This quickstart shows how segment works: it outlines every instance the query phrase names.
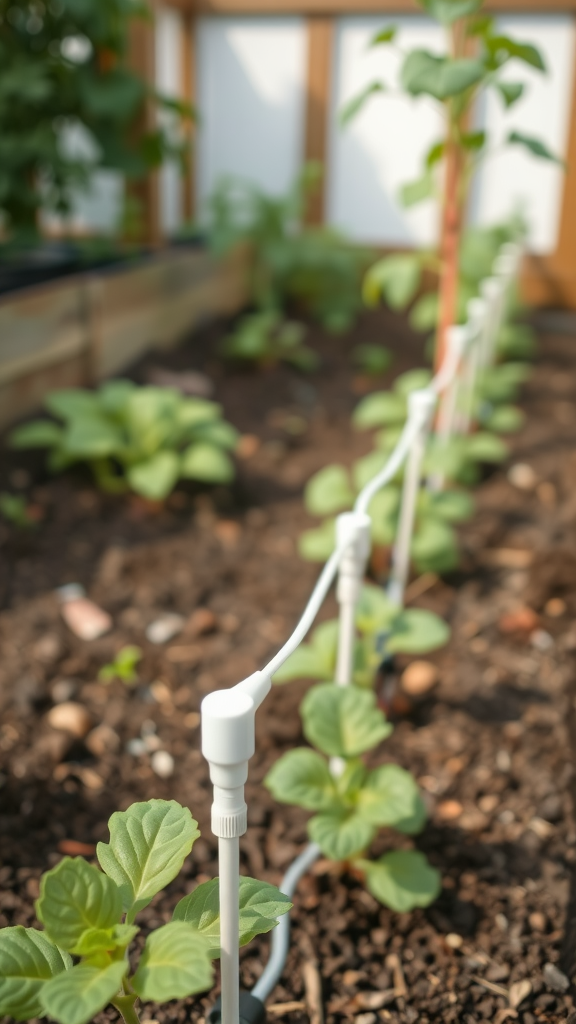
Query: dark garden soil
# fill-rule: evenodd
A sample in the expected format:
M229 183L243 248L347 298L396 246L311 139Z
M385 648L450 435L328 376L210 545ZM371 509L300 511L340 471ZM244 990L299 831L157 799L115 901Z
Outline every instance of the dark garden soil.
M211 328L175 353L141 363L135 377L144 381L153 367L206 369L228 417L244 433L237 485L214 492L179 488L163 509L152 509L139 500L101 496L82 472L50 480L35 457L4 455L1 488L25 492L41 522L29 532L1 524L0 703L0 925L33 923L39 876L66 852L92 854L112 811L149 797L175 798L191 808L203 831L179 879L141 915L144 929L167 921L177 898L216 872L215 843L209 829L210 788L199 748L198 703L209 690L234 684L260 666L287 636L305 603L319 569L298 559L295 539L309 521L302 507L301 488L311 473L331 461L349 461L370 449L370 437L351 433L348 416L367 381L354 377L347 354L353 341L385 340L396 353L393 375L419 362L421 345L401 322L383 313L364 318L354 337L313 339L325 362L322 372L305 379L284 367L252 373L222 370L211 354L219 331ZM523 394L527 425L511 442L513 456L477 488L477 515L462 531L462 569L444 580L422 579L411 585L412 603L443 613L453 626L449 647L430 658L440 669L440 683L402 715L378 755L414 771L431 812L426 829L415 841L442 873L443 893L430 908L399 916L383 908L353 879L322 862L302 881L295 898L293 944L284 978L272 996L274 1018L320 1024L312 993L315 970L320 972L326 1022L440 1022L567 1021L573 1006L568 977L576 973L576 830L572 809L576 627L576 351L573 336L543 333L536 369ZM242 841L243 871L276 882L306 841L306 813L276 805L260 784L265 771L285 749L302 742L298 709L305 683L275 688L258 715L258 739L248 787L250 829ZM64 626L53 588L71 580L82 583L115 620L110 634L92 643L79 640ZM145 650L137 687L97 682L98 669L128 642ZM82 703L95 730L82 741L50 727L45 716L62 699ZM211 1002L203 998L146 1009L142 1018L166 1021L200 1020ZM145 640L145 626L169 610L187 617L185 630L163 646ZM162 779L153 770L153 755L128 752L143 728L175 761L174 775ZM243 984L250 988L263 968L269 941L263 937L243 952ZM529 489L521 490L506 478L510 464L522 462L534 469ZM372 853L414 842L382 833ZM527 605L534 613L507 618ZM334 615L333 599L321 614Z

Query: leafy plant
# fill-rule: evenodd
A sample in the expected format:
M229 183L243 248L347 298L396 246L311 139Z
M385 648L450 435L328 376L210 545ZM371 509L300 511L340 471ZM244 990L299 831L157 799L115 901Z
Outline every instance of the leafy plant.
M354 347L352 351L352 359L365 374L377 376L385 372L389 367L392 361L392 355L388 349L381 345L370 343L365 343Z
M179 118L193 116L190 106L149 91L147 84L128 67L129 37L134 18L149 17L148 6L139 0L66 0L52 4L22 0L0 0L0 65L2 69L0 92L0 210L7 232L26 241L38 233L37 213L41 208L67 214L75 190L86 185L96 167L114 168L133 178L139 178L168 155L183 155L183 148L168 131L137 132L135 122L147 100L163 107Z
M305 215L312 191L318 184L320 169L318 164L308 164L287 195L277 198L266 195L249 182L230 178L222 180L210 200L208 214L208 235L212 248L220 254L239 242L248 242L251 254L251 290L253 302L259 312L272 310L282 314L292 305L310 314L329 330L339 332L349 328L362 308L361 278L370 260L369 254L348 242L332 229L305 225Z
M126 645L118 651L113 661L102 666L98 674L98 678L103 682L108 683L115 679L119 679L129 686L137 681L138 677L137 667L142 658L143 653L141 648L135 645Z
M150 800L113 814L109 822L110 843L98 843L97 855L102 870L80 857L66 857L42 877L36 913L45 931L19 926L0 929L0 1014L22 1021L47 1015L61 1024L85 1024L108 1005L113 1006L127 1024L138 1024L137 1000L162 1002L185 997L210 988L213 978L211 960L219 956L218 878L202 884L177 904L171 921L149 934L134 971L129 958L130 948L140 929L134 922L139 912L178 874L199 833L191 812L174 801ZM240 883L241 945L276 926L276 917L288 911L292 904L274 886L244 877Z
M46 419L33 421L17 428L10 434L10 445L15 448L45 448L49 450L47 466L55 473L77 462L87 462L93 471L97 483L104 491L121 492L130 489L150 500L162 500L171 492L179 478L192 479L207 483L227 483L233 479L234 467L228 452L236 447L238 435L236 429L221 418L221 406L205 399L185 397L171 388L137 386L130 380L116 379L102 384L97 390L67 389L50 393L45 400L46 409L61 422Z
M356 623L357 635L354 654L354 684L360 687L372 687L378 669L386 654L422 654L438 648L447 643L451 632L443 619L428 610L399 608L389 600L384 590L372 584L363 585L356 611ZM335 677L339 624L337 619L321 623L313 632L309 643L302 643L274 675L274 683L283 683L302 678L330 681Z
M538 49L530 44L518 42L500 33L492 18L480 14L481 0L420 0L423 9L447 31L447 53L440 55L421 48L406 52L399 50L401 62L399 78L401 88L410 97L426 96L440 107L445 133L429 147L420 179L403 185L400 198L405 207L436 197L442 210L438 253L427 252L387 257L377 262L369 271L364 288L365 299L374 304L382 294L393 309L405 309L419 292L424 268L434 270L439 276L439 296L423 296L412 311L412 324L422 330L437 325L436 368L443 364L447 329L465 315L466 301L473 293L475 279L491 269L495 248L502 242L501 231L464 230L464 220L471 181L480 161L489 154L491 141L487 131L471 129L474 110L483 91L495 91L506 110L518 102L524 91L524 83L502 80L510 62L518 62L543 73L546 67ZM504 141L509 145L520 146L537 158L560 162L542 142L512 128ZM350 121L373 95L387 91L387 85L379 80L370 83L342 112L343 122ZM374 35L372 46L396 46L396 29L392 25ZM517 234L520 226L517 221L512 230Z
M384 904L399 912L427 905L437 896L440 888L440 876L421 853L411 850L389 852L376 861L367 861L364 855L380 827L388 827L407 835L416 835L424 825L426 813L417 785L411 774L395 764L384 764L369 770L361 757L390 735L392 727L377 707L374 693L328 682L314 686L307 694L301 706L304 734L314 749L304 747L289 751L276 762L265 778L265 784L275 798L284 803L295 804L314 813L308 824L309 838L319 845L325 856L336 861L343 861L364 874L369 891ZM344 770L335 771L329 758L339 758Z
M306 332L304 326L297 322L283 320L278 311L272 310L248 315L241 318L234 332L225 339L222 350L227 357L241 361L272 365L280 361L286 362L301 370L308 371L315 369L319 361L315 351L302 344Z
M21 528L28 528L36 525L36 520L28 513L28 503L26 498L22 495L15 495L8 492L0 492L0 514L8 521L14 525Z

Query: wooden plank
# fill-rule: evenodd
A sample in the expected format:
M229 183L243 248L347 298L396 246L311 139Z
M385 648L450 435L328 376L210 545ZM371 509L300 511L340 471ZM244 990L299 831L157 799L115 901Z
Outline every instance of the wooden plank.
M245 15L256 14L279 15L293 14L306 15L340 15L380 13L385 14L414 13L422 14L422 8L413 0L358 0L352 5L350 0L163 0L181 10L198 14ZM487 0L482 9L489 12L516 13L544 13L576 11L576 0Z
M151 245L158 245L161 237L160 226L160 211L159 178L157 171L152 171L141 180L129 182L128 193L139 205L139 211L142 221L142 240ZM134 18L130 27L129 63L131 68L153 88L155 87L155 49L153 20ZM134 129L136 135L155 130L156 124L154 105L150 98L145 103ZM154 12L154 0L149 0L152 13Z
M307 90L305 133L305 161L319 161L326 171L328 120L331 86L331 75L333 32L333 19L325 16L308 18L307 26L308 36ZM319 224L324 221L325 175L321 184L310 198L305 217L309 223Z

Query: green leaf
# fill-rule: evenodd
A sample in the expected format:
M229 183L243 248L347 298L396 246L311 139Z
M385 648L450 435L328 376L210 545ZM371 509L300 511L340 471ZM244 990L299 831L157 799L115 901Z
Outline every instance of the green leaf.
M359 492L382 470L388 461L390 455L380 450L374 450L355 462L352 468L352 473L354 485Z
M445 142L441 140L433 144L430 148L425 158L425 165L429 168L431 168L442 159L445 151Z
M410 325L414 330L423 332L433 330L436 326L438 315L438 293L428 293L423 295L419 298L411 309L409 319Z
M345 104L340 113L339 119L341 126L346 126L360 111L366 102L371 96L385 92L385 86L380 82L374 81L366 86L362 91Z
M324 562L327 561L335 547L336 542L335 537L335 521L332 517L324 521L320 527L304 531L300 536L298 542L298 548L300 556L304 559L310 561Z
M468 17L476 12L481 6L483 0L422 0L422 4L424 8L430 16L444 25L450 25L457 20L463 18Z
M406 209L424 200L433 197L435 192L435 185L433 176L428 172L421 178L401 186L400 193L400 202Z
M277 801L294 804L308 810L327 810L333 807L337 800L334 782L324 759L315 751L308 748L297 748L286 753L274 764L265 777L264 783Z
M377 492L371 500L368 508L368 512L371 518L371 537L373 543L386 546L391 545L395 537L397 516L400 504L400 489L390 485Z
M418 49L409 53L404 61L401 73L401 82L406 91L415 96L428 94L441 101L461 93L477 83L484 77L485 71L484 65L480 60L468 58L456 59L435 56L427 51Z
M497 407L492 411L485 424L488 430L497 433L512 433L520 429L524 423L525 417L521 409L511 405L502 405Z
M178 479L180 472L180 461L178 455L173 451L159 451L149 458L132 464L127 471L127 480L133 490L147 499L161 501L171 493Z
M437 492L422 492L421 497L424 499L419 506L424 514L429 514L433 517L449 523L463 522L471 518L474 512L474 500L470 494L465 491L457 490L446 490Z
M525 324L505 324L501 327L497 342L498 355L506 359L531 359L535 354L537 346L535 333L532 328Z
M558 157L540 140L534 137L528 136L515 130L509 133L507 140L508 144L517 144L522 146L535 156L561 165L565 162Z
M356 608L356 625L360 633L372 635L389 628L398 613L397 607L391 602L383 588L370 584L365 584L362 588Z
M422 654L443 646L448 642L450 635L450 630L447 624L437 615L430 611L422 609L404 609L394 620L388 637L386 641L386 649L388 653Z
M304 493L304 501L307 511L312 515L323 516L351 508L354 500L354 494L350 486L348 472L345 467L336 464L326 466L318 472L308 481Z
M40 993L46 981L71 967L72 962L68 954L58 949L39 931L19 925L0 929L0 1015L12 1017L19 1022L42 1016L42 1004L40 1000Z
M200 427L204 428L210 423L214 423L220 420L222 408L219 404L202 398L191 397L183 399L176 412L177 420L180 427L185 431L187 435L195 431Z
M38 420L23 425L14 429L9 435L9 444L11 448L19 449L51 447L60 444L64 435L63 429L54 422L47 420Z
M133 381L125 379L115 379L106 382L101 385L98 390L98 399L101 409L110 414L115 415L121 414L131 394L137 389L137 385Z
M430 383L432 379L432 374L431 370L423 368L416 368L399 375L394 382L394 391L405 398L414 391L426 388Z
M76 458L87 459L93 459L115 454L123 448L124 440L121 430L103 414L96 413L79 415L69 418L61 443L63 452Z
M257 935L267 933L276 926L278 917L288 912L292 905L289 898L272 885L252 878L241 876L239 880L240 946L244 946ZM198 885L196 889L177 904L173 916L174 921L184 921L193 927L209 944L209 956L213 958L220 956L219 878Z
M397 26L389 26L378 31L372 38L369 45L374 46L388 43L393 41L397 33Z
M215 421L199 424L194 431L194 437L195 441L201 441L209 443L216 446L230 450L234 450L238 442L239 436L239 432L229 423L223 420L213 420Z
M90 932L91 951L95 948L111 949L114 945L110 931L120 920L122 912L122 899L117 884L81 857L65 857L57 866L43 875L40 888L40 896L36 905L37 918L42 922L50 939L61 948L73 953L84 953L89 950L81 943L85 933Z
M375 827L371 825L359 814L352 811L343 810L315 815L308 823L308 832L311 840L319 846L325 856L336 861L348 859L365 850L369 845L374 837L376 831Z
M127 920L130 924L138 912L149 903L153 896L167 885L178 873L195 840L200 834L189 810L173 800L169 801L154 799L144 802L134 803L125 812L115 812L109 820L110 844L98 843L97 856L103 869L116 883L122 891L124 909L128 911Z
M379 391L371 394L362 399L354 411L352 418L352 423L356 430L365 430L392 424L404 423L407 413L407 404L404 397L392 391Z
M524 83L500 82L496 82L495 86L503 101L506 109L510 107L520 99L524 91Z
M455 567L458 563L458 549L456 535L451 525L447 522L431 515L418 518L416 529L411 542L411 557L418 571L447 571Z
M304 733L309 742L324 753L331 756L354 757L375 747L392 732L392 726L387 722L384 714L376 705L376 698L373 692L352 687L342 687L332 683L321 683L309 690L301 705Z
M352 353L352 357L354 361L365 373L376 376L385 372L391 364L393 357L388 349L379 344L367 343L354 346Z
M482 398L494 403L507 402L515 398L519 390L520 384L528 378L532 369L525 363L508 362L502 365L498 365L485 370L480 381L479 389Z
M202 481L208 483L230 483L234 478L234 464L221 448L213 444L198 442L190 445L184 452L182 456L180 472L183 477Z
M425 856L418 851L391 851L375 862L362 860L357 864L365 871L368 889L376 899L396 912L403 913L418 907L426 907L438 896L441 888L440 873L430 866Z
M482 130L464 133L461 136L461 144L466 150L476 151L481 150L486 141L486 132Z
M65 421L69 421L78 417L86 417L97 416L101 414L101 408L98 396L96 392L84 389L69 388L50 392L44 399L44 405L49 412Z
M372 825L382 827L397 827L398 824L415 818L421 811L421 800L417 784L411 774L395 764L385 764L368 773L367 778L358 795L357 812Z
M543 72L547 70L540 51L533 44L520 43L502 35L498 36L488 35L483 39L488 52L492 55L497 67L507 59L515 58Z
M110 1002L118 992L128 967L127 961L123 960L102 968L86 964L79 964L54 978L45 984L41 992L41 1000L44 1011L60 1024L86 1024Z
M160 1002L183 998L211 987L213 982L213 971L209 953L209 942L189 924L177 919L149 934L136 972L131 984L142 1000Z
M364 278L363 287L363 300L370 307L376 306L382 297L393 310L404 310L415 296L420 285L422 270L420 256L411 254L402 254L382 258L369 268Z
M273 677L273 683L282 683L297 679L307 678L312 679L331 680L334 675L338 637L339 624L337 619L322 623L316 627L308 644L302 643L276 672Z
M497 435L482 431L474 434L469 437L466 444L466 451L469 458L479 462L498 463L505 460L509 454L509 450L507 446Z

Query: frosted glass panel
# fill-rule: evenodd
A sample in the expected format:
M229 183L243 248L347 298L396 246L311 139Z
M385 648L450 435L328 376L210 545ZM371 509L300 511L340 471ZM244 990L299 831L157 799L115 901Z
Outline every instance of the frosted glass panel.
M269 193L280 194L286 191L300 169L303 156L306 54L306 34L303 19L291 17L259 18L200 18L198 33L198 102L201 120L197 146L197 176L199 200L205 200L223 175L233 175L250 179Z
M486 98L479 114L480 124L488 130L496 145L507 137L510 130L515 129L526 135L539 137L555 153L562 157L566 154L576 47L576 33L573 17L562 14L544 15L511 15L497 19L502 32L522 41L532 43L542 51L548 70L547 76L515 60L505 69L505 78L511 81L523 81L527 85L523 97L511 110L505 111L498 97L491 94ZM561 204L563 171L557 166L533 157L518 147L495 155L485 164L480 174L471 209L472 218L482 223L491 223L506 217L516 204L522 204L531 226L531 248L538 253L549 253L556 247Z
M440 117L432 101L424 97L414 100L400 96L378 95L371 98L359 115L344 128L340 126L338 116L344 105L374 79L383 80L393 89L396 85L401 58L392 48L384 46L368 49L369 42L377 30L388 24L398 25L401 47L408 49L419 46L442 53L443 31L427 18L415 16L387 17L358 16L338 19L336 33L336 45L329 148L328 215L331 222L357 240L390 245L407 246L433 243L437 229L437 211L433 202L428 201L410 210L403 209L396 198L401 184L420 177L423 156L442 131Z
M182 94L182 82L181 15L172 8L161 8L157 11L155 23L155 50L156 84L159 91L169 97L180 98ZM167 234L174 233L182 223L182 178L179 164L175 161L168 161L161 166L159 173L159 215L161 231ZM161 111L158 116L162 125L167 131L177 131L177 123L173 115L166 111Z

